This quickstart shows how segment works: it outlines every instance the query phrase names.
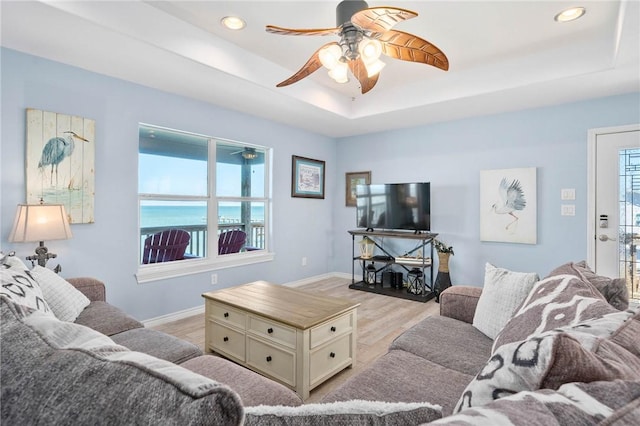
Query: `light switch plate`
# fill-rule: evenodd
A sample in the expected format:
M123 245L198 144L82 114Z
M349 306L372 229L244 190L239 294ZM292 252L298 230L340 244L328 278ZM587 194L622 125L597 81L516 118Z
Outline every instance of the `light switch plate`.
M561 189L561 200L575 200L575 188L568 188L566 189Z
M573 204L564 204L562 205L561 206L561 215L564 216L575 216L575 205Z

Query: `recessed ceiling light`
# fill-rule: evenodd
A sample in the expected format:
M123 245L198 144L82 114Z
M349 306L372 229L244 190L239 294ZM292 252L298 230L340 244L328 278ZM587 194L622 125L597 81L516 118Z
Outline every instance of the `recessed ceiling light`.
M234 30L238 30L243 29L246 25L245 21L238 17L234 16L227 16L223 18L222 17L221 24L224 26L229 29Z
M561 12L557 14L554 18L555 21L560 22L567 22L575 20L581 17L586 13L586 9L583 7L572 7Z

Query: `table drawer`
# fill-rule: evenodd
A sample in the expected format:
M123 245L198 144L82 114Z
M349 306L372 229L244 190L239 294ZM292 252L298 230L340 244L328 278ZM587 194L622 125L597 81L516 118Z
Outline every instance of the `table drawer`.
M246 313L242 311L226 305L220 304L214 302L210 302L210 319L216 320L220 322L227 323L234 325L244 330L246 327Z
M333 319L311 329L310 334L310 348L312 349L335 338L335 337L347 332L351 332L355 326L354 322L355 316L352 312Z
M210 339L212 350L236 358L238 361L245 362L245 336L244 334L233 329L209 320L210 328L209 326Z
M311 354L310 359L309 371L310 377L310 383L312 388L317 381L322 380L333 374L337 370L344 368L352 363L351 342L353 334L348 334L325 346L318 349Z
M248 337L247 340L247 364L256 369L282 382L291 386L295 386L295 354L291 352L270 345L261 341Z
M296 329L279 323L274 322L264 318L251 315L248 318L248 330L255 334L256 334L263 338L283 345L291 348L295 348L296 342Z

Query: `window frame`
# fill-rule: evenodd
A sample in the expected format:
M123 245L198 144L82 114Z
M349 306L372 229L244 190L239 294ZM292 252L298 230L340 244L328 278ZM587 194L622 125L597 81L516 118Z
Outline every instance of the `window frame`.
M212 271L272 261L275 256L271 249L272 232L271 219L272 199L271 188L272 172L272 148L248 143L197 134L143 123L138 126L145 126L172 132L195 135L208 139L207 144L208 162L207 166L208 180L208 187L207 194L203 196L166 194L138 193L138 208L137 241L140 240L141 221L140 214L142 202L151 200L158 201L204 201L207 206L207 235L218 235L218 220L217 215L220 202L264 202L264 249L222 255L218 255L218 238L207 238L207 256L202 258L185 259L177 261L151 264L141 264L140 260L142 256L140 244L138 242L137 257L138 266L136 277L138 284ZM236 197L226 196L218 197L216 193L216 176L217 154L216 149L219 143L236 145L240 148L249 147L264 150L264 192L262 197ZM138 172L138 183L141 177Z

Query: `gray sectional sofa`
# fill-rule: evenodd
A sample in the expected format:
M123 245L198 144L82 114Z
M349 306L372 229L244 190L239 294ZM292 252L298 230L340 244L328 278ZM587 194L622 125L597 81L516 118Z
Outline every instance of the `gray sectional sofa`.
M2 382L2 424L211 424L284 425L363 424L550 425L640 424L640 311L613 308L626 298L599 277L585 276L585 270L570 262L535 284L494 339L484 335L473 323L484 290L478 287L454 286L441 293L440 316L430 316L397 338L385 355L324 397L322 404L303 404L297 395L285 387L217 356L205 355L194 345L148 328L105 301L104 284L92 278L68 279L92 301L72 324L57 321L0 297L2 312L1 374Z

